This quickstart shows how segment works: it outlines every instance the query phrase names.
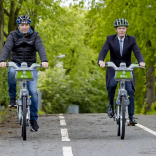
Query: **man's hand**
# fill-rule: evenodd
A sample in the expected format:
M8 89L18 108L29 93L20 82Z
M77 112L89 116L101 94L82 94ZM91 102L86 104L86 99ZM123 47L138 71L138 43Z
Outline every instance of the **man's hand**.
M146 66L144 62L140 62L139 64L141 67L145 67Z
M42 62L42 66L45 68L48 68L48 62Z
M103 61L99 61L99 63L100 67L104 68L105 66L105 62Z
M0 65L0 67L6 67L6 62L1 62Z

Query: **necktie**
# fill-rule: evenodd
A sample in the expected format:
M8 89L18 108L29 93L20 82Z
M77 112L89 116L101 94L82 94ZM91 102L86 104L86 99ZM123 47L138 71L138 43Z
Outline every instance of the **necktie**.
M123 47L122 46L122 42L124 41L120 40L120 55L122 56Z

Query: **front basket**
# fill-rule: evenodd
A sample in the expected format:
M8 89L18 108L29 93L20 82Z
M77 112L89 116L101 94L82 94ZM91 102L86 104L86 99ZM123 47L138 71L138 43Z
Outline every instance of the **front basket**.
M29 81L33 81L34 80L33 71L31 70L24 70L26 71L21 70L21 72L19 69L17 72L16 70L16 74L15 77L16 81L23 81L24 80Z
M125 80L126 81L132 81L133 79L133 75L131 70L123 71L117 70L119 71L115 71L115 75L114 79L117 81Z

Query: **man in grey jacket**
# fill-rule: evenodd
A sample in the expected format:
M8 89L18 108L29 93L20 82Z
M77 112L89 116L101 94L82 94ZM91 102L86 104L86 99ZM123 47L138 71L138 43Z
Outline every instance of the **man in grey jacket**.
M6 62L11 51L11 61L15 62L18 66L20 66L22 62L27 62L28 66L36 62L36 51L38 52L42 63L42 67L47 68L48 66L48 62L44 46L43 45L42 41L38 33L34 31L33 27L30 26L31 20L29 16L22 15L17 18L18 30L10 32L10 33L7 39L1 55L0 64L1 67L6 67ZM28 90L31 97L30 116L30 122L32 127L31 131L38 131L39 127L37 123L38 115L37 116L38 108L38 102L37 85L37 81L38 77L37 68L35 68L33 72L34 76L34 80L32 81L28 81L27 84ZM8 74L9 98L10 97L9 107L12 108L12 107L16 107L16 87L15 74L15 70L13 67L9 67Z

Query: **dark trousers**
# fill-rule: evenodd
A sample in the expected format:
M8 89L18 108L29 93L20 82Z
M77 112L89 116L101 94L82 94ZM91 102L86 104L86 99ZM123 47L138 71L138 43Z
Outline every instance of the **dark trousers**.
M128 81L126 82L125 83L125 89L126 89L129 96L130 103L128 107L129 117L133 117L134 113L134 90L132 84L132 82ZM115 89L116 91L117 84L118 82L114 80L114 75L110 80L108 87L108 93L109 101L109 105L113 105L114 101Z

